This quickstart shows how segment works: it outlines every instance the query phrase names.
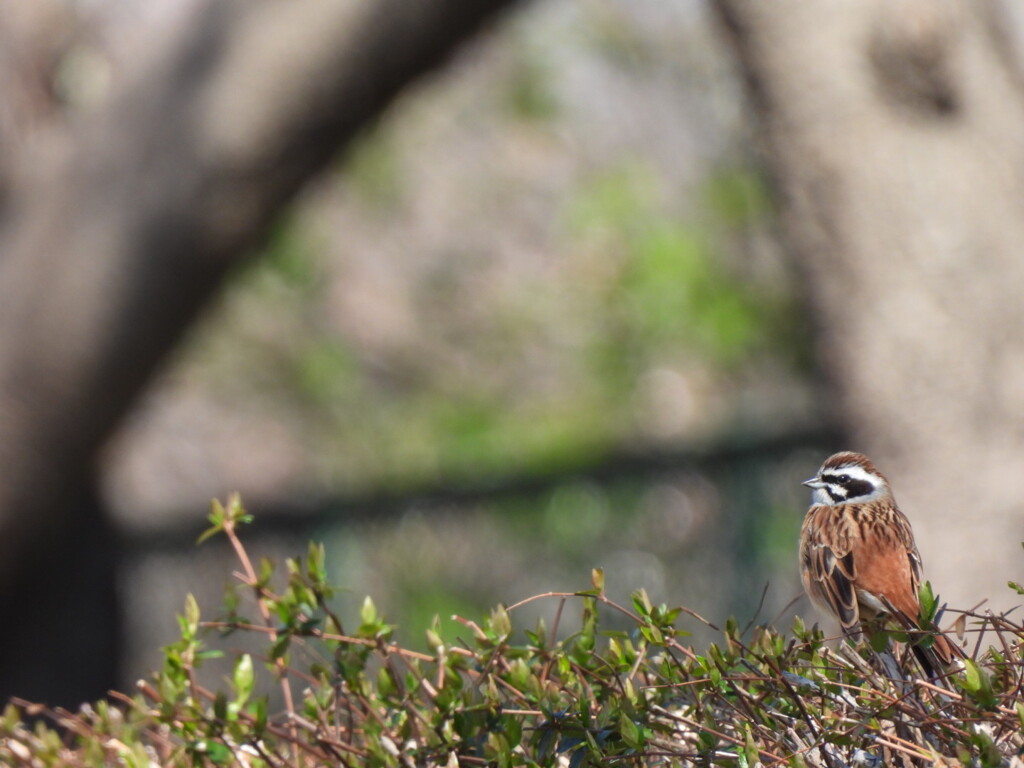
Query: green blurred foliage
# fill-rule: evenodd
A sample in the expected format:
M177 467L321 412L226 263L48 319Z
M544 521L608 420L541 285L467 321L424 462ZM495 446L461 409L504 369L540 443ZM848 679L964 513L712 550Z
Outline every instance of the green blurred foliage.
M658 358L684 355L725 371L735 370L754 354L768 350L794 311L787 298L765 292L729 271L724 247L710 226L700 223L716 217L731 227L755 226L768 210L753 170L713 176L707 183L706 204L699 222L688 223L678 214L664 210L657 200L658 177L646 166L632 164L603 173L581 188L569 205L567 217L570 236L615 255L620 261L617 279L608 286L605 332L595 334L595 359L601 367L598 373L623 378L625 387L635 380L638 369Z
M730 227L739 228L754 226L764 222L766 217L774 214L774 207L763 178L749 167L736 166L722 168L708 178L705 183L702 196L705 206L720 218L723 224Z
M400 162L397 149L394 145L390 132L385 129L377 129L365 134L357 144L357 149L348 155L344 164L344 170L349 186L364 204L371 208L381 212L393 210L401 200L402 195Z
M514 64L504 84L505 111L511 117L518 120L543 122L552 120L557 116L558 108L557 97L551 91L549 65L543 56L521 44L515 56Z
M261 265L247 267L253 274L253 280L258 282L265 272L267 277L278 280L291 288L311 296L315 294L321 274L316 254L317 247L310 237L301 218L291 215L285 215L274 227L270 234Z

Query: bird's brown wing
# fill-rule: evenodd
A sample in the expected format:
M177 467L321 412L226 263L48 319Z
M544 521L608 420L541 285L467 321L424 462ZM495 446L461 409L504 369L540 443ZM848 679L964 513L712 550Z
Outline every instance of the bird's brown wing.
M858 601L854 585L857 577L857 568L850 545L850 538L841 524L840 511L833 507L815 506L810 509L804 521L801 538L801 576L805 589L814 601L837 617L846 632L856 627L859 618Z

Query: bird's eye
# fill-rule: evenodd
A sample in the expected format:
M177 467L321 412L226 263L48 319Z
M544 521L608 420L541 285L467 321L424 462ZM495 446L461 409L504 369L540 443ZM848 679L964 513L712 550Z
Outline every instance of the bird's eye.
M851 478L848 474L841 474L837 479L839 483L844 485L850 482Z

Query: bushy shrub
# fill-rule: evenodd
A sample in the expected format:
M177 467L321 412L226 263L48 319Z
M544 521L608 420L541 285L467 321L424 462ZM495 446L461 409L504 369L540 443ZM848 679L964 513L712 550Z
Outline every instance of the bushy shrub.
M871 648L832 647L817 629L796 624L788 637L765 625L740 628L732 620L719 630L721 640L698 652L675 625L681 614L704 621L690 610L652 605L642 590L626 608L605 597L602 572L594 571L590 588L574 593L548 593L509 607L499 606L481 622L464 619L468 641L445 646L436 627L425 630L431 654L403 649L368 597L357 617L343 619L332 610L322 547L312 544L305 559L288 560L281 574L268 563L253 565L237 533L248 518L236 497L225 507L215 502L208 535L226 535L240 560L239 582L219 621L202 621L195 599L187 598L179 640L165 649L163 668L133 696L118 695L73 713L23 703L9 706L0 725L0 762L6 765L245 766L356 766L713 765L755 766L1010 765L1022 747L1022 627L1003 617L964 614L975 656L946 680L922 681L908 661L896 678L884 675ZM209 632L247 633L262 638L262 656L238 652L225 690L211 691L198 682L197 669L211 656L202 639ZM556 625L580 615L575 631L563 637L563 625L513 631L517 607L539 599L557 602ZM601 631L600 616L609 610L628 615L632 631ZM25 724L23 716L45 717L33 727ZM979 655L984 639L996 644Z

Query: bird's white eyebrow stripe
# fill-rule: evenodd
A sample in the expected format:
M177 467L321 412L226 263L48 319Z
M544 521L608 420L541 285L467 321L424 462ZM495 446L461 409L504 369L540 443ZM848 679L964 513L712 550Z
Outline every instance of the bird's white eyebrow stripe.
M854 465L848 466L841 466L834 468L830 468L823 470L822 475L837 475L846 474L854 479L876 483L879 481L879 477L876 475L867 471L862 467Z

